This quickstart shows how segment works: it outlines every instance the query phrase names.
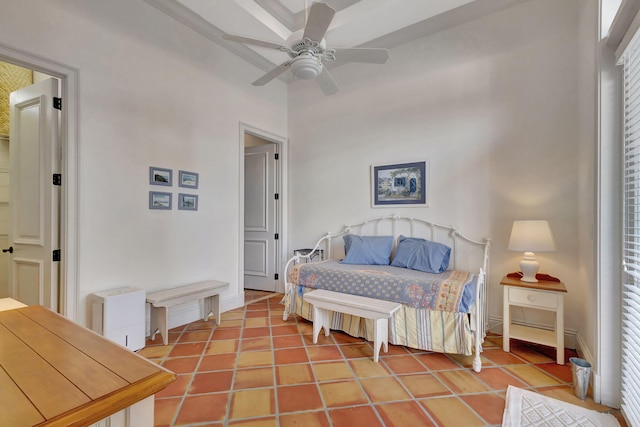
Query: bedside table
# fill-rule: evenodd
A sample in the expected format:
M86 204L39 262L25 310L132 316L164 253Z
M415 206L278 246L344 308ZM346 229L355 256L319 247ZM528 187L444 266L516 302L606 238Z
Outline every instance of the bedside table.
M524 282L518 279L505 276L499 283L504 286L503 291L503 351L510 352L510 338L555 347L557 351L557 364L564 365L564 318L563 297L567 291L565 286L562 282L540 281L536 283ZM534 327L511 324L511 306L517 306L555 312L556 316L555 331L551 331Z

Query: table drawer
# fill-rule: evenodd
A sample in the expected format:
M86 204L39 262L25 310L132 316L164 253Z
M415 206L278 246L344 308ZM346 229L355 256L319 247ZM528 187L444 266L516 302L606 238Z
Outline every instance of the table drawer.
M554 310L558 308L558 295L554 293L516 288L509 288L509 303L513 304L522 305L541 308L544 309Z

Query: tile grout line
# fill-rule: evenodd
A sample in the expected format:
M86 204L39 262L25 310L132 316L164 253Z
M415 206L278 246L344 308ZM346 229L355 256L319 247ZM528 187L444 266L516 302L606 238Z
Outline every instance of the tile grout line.
M330 331L329 336L336 347L341 356L345 363L352 373L355 380L363 393L367 398L371 404L371 402L366 392L363 388L361 384L357 380L357 376L353 368L341 347L340 343L337 343ZM320 386L320 382L316 379L316 386L323 402L324 406L324 410L327 418L331 426L333 426L333 422L330 413L329 408L326 403ZM384 425L377 411L374 411L376 415ZM305 341L303 340L304 345L308 353L308 347ZM311 340L312 344L314 335L312 331ZM296 322L299 321L296 314ZM364 405L352 405L355 406L366 406ZM311 360L309 357L310 362L311 364Z
M247 304L245 303L243 311L243 317L240 329L236 348L234 352L235 356L234 361L232 372L232 377L228 392L226 408L225 409L225 416L223 422L223 426L226 427L230 419L230 415L234 396L234 389L237 372L241 346L243 337L242 336L244 331L246 318Z
M438 424L435 419L425 406L421 404L419 400L408 388L404 383L398 376L396 372L390 367L387 367L389 371L398 382L402 386L412 399L411 400L416 403L421 411L436 425ZM448 388L437 376L433 375L433 371L418 359L414 353L407 352L417 363L425 369L425 373L427 373L433 377L445 387ZM417 353L420 354L426 354L424 353ZM387 357L393 357L392 355ZM452 392L451 390L448 391Z
M235 382L238 371L240 367L239 364L243 340L245 339L244 332L247 327L246 325L247 317L247 311L254 311L249 309L249 305L252 303L258 301L251 301L249 304L245 303L243 310L243 315L241 320L240 333L238 338L237 347L235 351L236 356L233 371L232 381L229 392L229 396L226 411L225 418L223 422L223 426L226 427L229 422L239 422L245 420L249 420L256 417L231 419L232 406L236 396L235 396L240 390L234 390ZM267 387L253 387L250 389L262 389ZM275 368L272 365L272 375ZM270 335L272 340L271 330L269 329ZM270 328L270 324L266 326Z
M275 352L276 348L274 342L274 337L272 329L273 325L272 322L271 309L271 305L269 302L270 297L268 298L263 298L267 300L267 308L268 324L270 335L270 343L273 355L272 375L273 377L273 394L276 425L280 425L280 415L278 393L278 375L277 377L278 367L275 358Z
M182 396L180 402L172 420L169 426L174 426L181 411L184 403L189 394L189 391L191 386L195 380L198 373L200 365L210 342L216 327L215 323L213 327L212 327L204 347L199 356L198 361L192 375L191 381L186 386ZM188 331L188 325L185 325L185 327L173 345L174 350L176 345L180 342L180 338ZM171 353L171 351L167 355L167 359Z
M345 363L353 375L353 379L358 385L361 391L368 401L368 403L360 405L354 405L352 406L364 407L362 406L371 407L382 425L386 425L382 417L376 404L371 397L362 383L362 379L357 375L351 362L354 360L368 360L370 357L356 358L349 358L344 352L343 347L350 345L351 343L338 344L333 337L332 333L330 337L337 347ZM400 400L377 402L381 404L387 404L397 402L405 402L410 401L416 403L421 411L432 421L434 421L430 414L427 412L425 407L418 402L416 397L411 393L400 379L396 373L388 364L385 359L393 357L396 355L391 355L380 357L379 363L382 362L384 368L389 375L369 377L364 379L384 378L389 377L394 378L399 385L407 394L410 400ZM370 341L361 342L367 345L373 356L374 350ZM423 367L428 370L428 368L417 360L413 354L407 352L406 356L411 356ZM305 343L305 347L309 348ZM359 344L358 342L353 342Z
M185 400L188 393L189 387L188 385L179 398L180 400L177 406L177 408L173 415L170 425L171 426L175 425L177 418L181 411ZM179 341L187 327L187 325L184 325L182 330L176 339L176 341L172 343L170 349L162 360L163 365L169 357L171 353L175 348L175 346ZM191 375L193 376L190 382L189 380L189 386L194 379L195 373ZM167 341L169 338L169 330L167 330L167 336L168 334Z

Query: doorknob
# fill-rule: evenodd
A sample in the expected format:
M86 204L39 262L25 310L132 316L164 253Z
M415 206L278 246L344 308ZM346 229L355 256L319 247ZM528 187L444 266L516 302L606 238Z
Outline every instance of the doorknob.
M4 253L8 253L7 252L11 254L15 251L14 250L12 246L11 246L7 249L2 249L3 254Z

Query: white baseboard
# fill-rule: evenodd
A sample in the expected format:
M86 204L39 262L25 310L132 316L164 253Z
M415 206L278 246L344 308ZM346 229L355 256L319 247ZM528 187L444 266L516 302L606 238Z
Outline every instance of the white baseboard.
M601 404L611 407L616 408L620 407L620 402L617 396L608 397L601 393L603 383L611 380L607 378L601 378L595 364L595 360L584 340L576 331L565 329L565 348L575 349L579 357L591 364L592 368L592 376L590 380L591 385L594 392L594 401ZM501 327L503 322L503 318L490 316L489 321L490 326L489 331L497 333L502 333ZM548 330L554 330L553 326L527 323L514 321L514 324L536 327ZM569 359L565 363L569 364Z
M593 366L595 366L594 363L595 359L589 350L587 345L584 342L584 341L581 336L577 335L577 345L576 350L579 356L588 362Z
M593 398L595 402L614 408L620 408L621 402L620 393L611 393L603 392L603 390L611 390L613 386L611 383L613 382L611 378L603 377L596 365L594 356L590 352L588 347L580 335L578 335L577 340L578 346L576 350L579 356L591 364L592 368L592 376L590 379L590 384L594 394Z
M600 387L597 387L594 385L599 384L600 379L596 372L595 368L595 360L588 347L580 335L577 335L577 344L576 351L579 357L587 361L592 367L591 371L592 373L591 377L589 378L589 382L594 394L593 398L595 402L601 403L602 400L600 394Z
M172 307L169 311L168 327L169 329L180 326L200 320L202 320L203 314L202 304L198 301L195 301L183 304ZM241 292L240 295L234 297L223 299L220 304L221 313L240 307L244 306L244 292ZM150 316L148 304L147 303L146 322L146 336L150 336Z
M564 336L565 348L573 349L577 349L577 332L574 330L569 330L565 328L564 332ZM498 333L502 334L502 327L503 321L502 317L489 316L489 323L490 327L488 330L492 332ZM554 326L552 325L539 324L535 323L512 320L512 323L518 325L534 327L546 330L554 331Z
M225 299L221 301L221 313L232 310L236 308L243 307L245 303L244 291L242 290L238 296L230 298Z

